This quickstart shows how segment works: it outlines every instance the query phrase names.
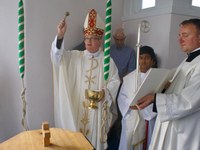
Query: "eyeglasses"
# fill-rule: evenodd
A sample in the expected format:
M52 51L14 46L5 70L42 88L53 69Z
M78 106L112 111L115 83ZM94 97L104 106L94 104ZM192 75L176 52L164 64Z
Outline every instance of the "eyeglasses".
M93 41L100 40L102 38L96 37L85 37L84 40L87 41Z

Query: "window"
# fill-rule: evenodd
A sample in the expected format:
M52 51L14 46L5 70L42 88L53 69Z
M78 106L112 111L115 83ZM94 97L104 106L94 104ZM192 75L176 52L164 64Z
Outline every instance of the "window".
M192 0L192 6L200 7L200 0Z
M142 9L150 8L151 7L155 7L156 0L142 0ZM197 0L195 1L200 1L198 0Z

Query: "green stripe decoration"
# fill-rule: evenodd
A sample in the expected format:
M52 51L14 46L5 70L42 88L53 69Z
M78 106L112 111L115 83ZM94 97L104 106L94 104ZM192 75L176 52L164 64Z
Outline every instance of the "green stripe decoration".
M24 47L24 13L23 2L24 1L20 0L18 4L18 61L19 67L20 77L22 78L24 77L25 67L25 59L24 54L25 56Z
M107 0L106 7L106 12L105 25L105 29L104 44L104 80L107 81L109 76L110 62L110 55L111 39L111 23L112 13L111 0Z

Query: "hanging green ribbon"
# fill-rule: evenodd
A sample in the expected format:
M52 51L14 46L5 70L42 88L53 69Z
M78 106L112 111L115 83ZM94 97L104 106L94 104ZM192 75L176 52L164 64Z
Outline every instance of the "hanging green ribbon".
M110 62L110 55L111 39L111 18L112 13L111 0L108 0L106 4L106 12L105 25L105 29L104 44L104 80L107 81L109 76Z

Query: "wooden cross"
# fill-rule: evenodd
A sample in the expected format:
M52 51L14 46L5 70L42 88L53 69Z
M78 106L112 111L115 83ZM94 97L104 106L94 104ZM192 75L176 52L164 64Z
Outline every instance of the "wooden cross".
M50 138L51 136L49 128L49 123L47 122L43 122L42 124L42 128L43 142L43 146L46 147L50 145Z

